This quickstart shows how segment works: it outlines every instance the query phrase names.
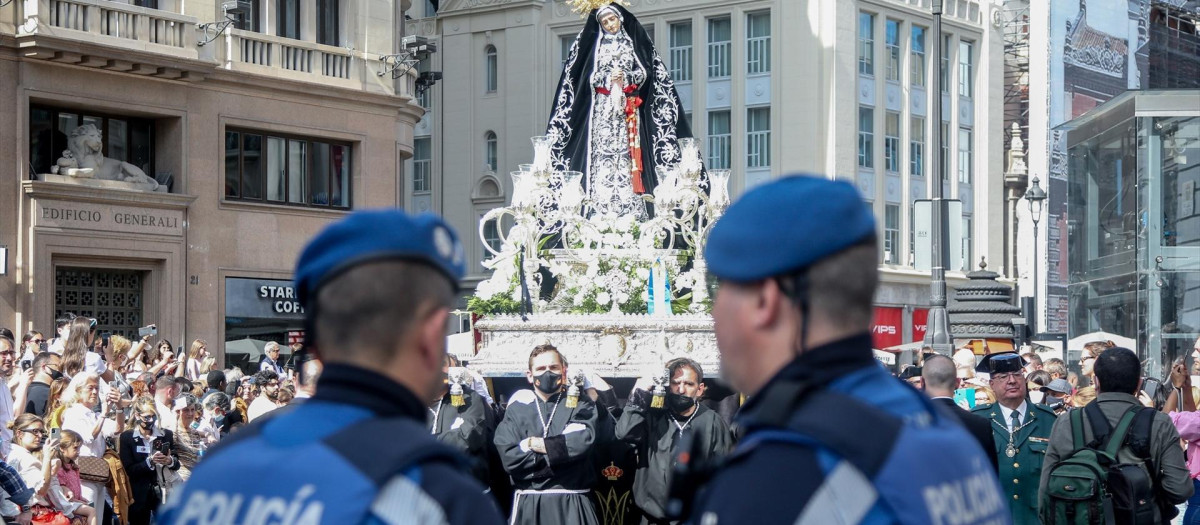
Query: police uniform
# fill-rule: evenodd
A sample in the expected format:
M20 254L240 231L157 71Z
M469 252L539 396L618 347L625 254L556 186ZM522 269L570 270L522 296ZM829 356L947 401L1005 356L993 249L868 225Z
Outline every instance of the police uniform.
M1018 525L1041 523L1038 516L1039 482L1050 433L1057 416L1047 407L1032 402L1026 399L1017 432L1010 432L1010 421L1006 421L1003 410L999 404L984 404L975 407L972 412L990 419L999 465L999 478L1012 513L1014 523ZM977 371L991 374L1012 372L1023 373L1025 362L1017 353L1004 352L986 355L977 368Z
M186 486L173 492L157 522L165 524L229 523L271 523L341 525L367 523L498 524L503 522L492 500L471 474L464 457L431 435L426 403L404 386L378 372L342 364L328 362L319 380L316 394L305 403L276 411L226 438L198 464ZM296 268L297 290L309 316L316 315L313 300L320 285L333 276L361 263L398 259L427 264L455 283L463 274L462 247L448 226L434 215L410 216L395 210L358 211L324 229L302 252Z
M874 361L869 332L864 332L802 351L746 402L738 419L746 434L700 494L689 519L699 524L758 523L826 524L831 523L1009 523L1008 512L989 460L960 424L916 390L894 378ZM860 194L848 183L815 176L795 176L765 184L745 194L712 229L705 254L710 273L724 281L750 284L788 275L797 288L785 293L800 313L802 334L808 321L806 282L809 266L852 247L874 243L876 224Z

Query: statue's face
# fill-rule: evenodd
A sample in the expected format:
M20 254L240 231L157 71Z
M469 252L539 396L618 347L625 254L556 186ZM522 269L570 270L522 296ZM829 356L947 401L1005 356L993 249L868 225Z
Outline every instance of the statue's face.
M621 26L620 20L616 14L612 13L607 13L601 17L600 24L605 31L610 34L615 34L620 30Z

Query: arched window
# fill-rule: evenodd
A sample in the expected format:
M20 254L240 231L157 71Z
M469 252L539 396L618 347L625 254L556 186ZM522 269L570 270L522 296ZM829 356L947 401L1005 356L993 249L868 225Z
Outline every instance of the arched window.
M489 45L485 48L485 89L486 93L496 93L498 85L498 63L497 50L495 46Z
M489 130L485 135L485 142L484 157L486 169L493 172L498 171L498 139L496 134Z

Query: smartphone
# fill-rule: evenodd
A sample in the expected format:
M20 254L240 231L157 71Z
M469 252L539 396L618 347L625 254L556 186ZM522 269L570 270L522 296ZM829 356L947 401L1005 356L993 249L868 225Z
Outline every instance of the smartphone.
M110 338L112 333L108 331L104 331L100 333L101 343L101 347L108 348Z
M155 324L151 324L144 327L139 328L138 332L139 334L139 338L143 338L147 336L157 336L158 331Z
M32 362L29 360L21 360L20 362L20 366L23 371L25 370L29 370L32 366Z
M60 428L55 427L57 428L52 428L49 435L50 439L58 439L60 434Z
M39 344L39 352L47 352L49 347L49 343L45 341L44 341Z

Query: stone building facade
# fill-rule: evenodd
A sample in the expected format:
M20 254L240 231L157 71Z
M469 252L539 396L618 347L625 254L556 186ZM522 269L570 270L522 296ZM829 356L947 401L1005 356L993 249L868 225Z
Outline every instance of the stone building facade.
M424 111L414 103L414 72L394 78L381 58L400 49L402 14L411 3L343 0L249 0L227 14L219 1L145 0L20 0L0 6L0 244L8 247L7 275L0 276L0 324L19 332L36 328L52 338L55 318L67 311L96 318L101 330L135 335L139 326L156 323L161 337L182 348L201 338L223 362L256 368L263 343L269 340L284 342L302 323L290 286L295 258L306 240L328 223L355 209L400 205L400 170L412 151L413 129ZM88 127L104 136L96 151L128 173L139 172L154 180L160 191L145 191L51 174L67 150L81 145Z

